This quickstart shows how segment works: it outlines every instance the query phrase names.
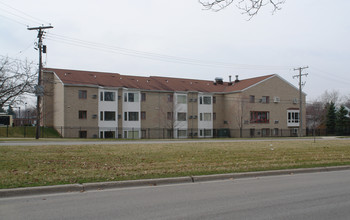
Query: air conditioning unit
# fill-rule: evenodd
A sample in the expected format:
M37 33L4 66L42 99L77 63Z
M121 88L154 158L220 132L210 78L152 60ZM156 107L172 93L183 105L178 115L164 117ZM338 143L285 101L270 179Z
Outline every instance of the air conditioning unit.
M275 120L274 123L277 124L279 123L279 120Z
M92 99L97 99L97 95L95 93L93 96L92 94Z
M197 115L196 115L192 117L194 118L192 119L197 119Z
M274 97L274 103L279 103L280 101L280 97Z
M96 119L97 117L97 115L95 114L91 116L93 117L91 118Z
M189 116L189 119L192 119L193 117L194 116Z
M296 98L293 99L293 104L298 104L298 99Z

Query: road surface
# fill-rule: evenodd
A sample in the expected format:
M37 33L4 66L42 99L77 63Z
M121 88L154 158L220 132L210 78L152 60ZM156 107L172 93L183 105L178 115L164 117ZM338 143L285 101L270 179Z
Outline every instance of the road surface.
M196 183L130 188L74 193L7 198L0 198L0 219L31 219L35 220L46 219L131 219L224 219L321 219L350 219L350 171L335 171L329 172L276 176Z

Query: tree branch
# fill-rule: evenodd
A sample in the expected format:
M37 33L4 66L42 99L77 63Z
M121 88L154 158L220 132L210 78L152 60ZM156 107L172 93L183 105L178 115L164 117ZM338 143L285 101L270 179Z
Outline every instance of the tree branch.
M256 15L257 15L261 8L269 4L271 4L273 7L272 13L275 13L276 11L281 9L281 5L285 3L286 0L239 0L236 5L236 7L243 11L243 14L247 14L250 17L249 20ZM232 4L236 0L199 0L199 3L207 10L211 10L216 12L221 10Z

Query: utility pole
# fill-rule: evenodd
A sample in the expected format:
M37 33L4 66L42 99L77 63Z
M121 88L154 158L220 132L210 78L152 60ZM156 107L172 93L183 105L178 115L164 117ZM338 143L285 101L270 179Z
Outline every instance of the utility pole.
M29 30L38 30L38 39L37 48L39 52L39 61L38 80L38 84L35 88L35 92L37 97L37 113L36 132L36 139L39 139L40 135L41 114L41 106L40 108L41 102L41 97L43 96L44 90L42 84L42 54L43 50L42 39L44 32L43 30L53 28L53 26L49 25L51 26L45 26L26 28ZM45 53L46 51L46 47L44 47Z
M299 106L300 104L299 111L299 122L300 120L299 127L299 136L302 137L303 135L303 122L302 105L302 86L306 83L302 83L302 79L301 81L302 76L306 76L309 74L302 74L302 71L305 69L310 68L307 66L305 67L303 67L295 68L294 71L299 71L299 75L294 75L293 78L298 77L299 79Z

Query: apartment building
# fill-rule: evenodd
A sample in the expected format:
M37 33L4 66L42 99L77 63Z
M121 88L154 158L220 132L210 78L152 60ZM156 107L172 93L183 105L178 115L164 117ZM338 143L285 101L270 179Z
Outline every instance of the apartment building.
M299 90L278 75L269 75L240 80L238 76L232 82L231 78L226 82L221 78L216 78L212 81L152 76L148 77L131 76L114 73L108 73L46 68L44 74L45 94L42 107L43 115L42 125L53 126L64 137L97 138L198 138L228 136L235 137L278 136L283 131L289 131L293 134L297 134L300 121L299 102ZM303 94L303 103L305 103L305 94Z

